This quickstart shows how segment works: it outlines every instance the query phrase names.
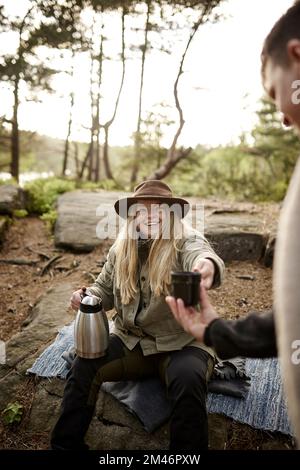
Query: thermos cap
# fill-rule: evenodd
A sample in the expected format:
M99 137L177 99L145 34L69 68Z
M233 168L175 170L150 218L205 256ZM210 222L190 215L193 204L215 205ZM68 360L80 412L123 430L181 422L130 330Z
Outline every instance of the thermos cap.
M80 307L79 308L81 312L86 313L95 313L101 310L102 310L102 301L97 297L93 295L85 295L82 299L80 303Z
M81 303L87 305L97 305L99 302L99 298L93 295L87 294L82 298Z

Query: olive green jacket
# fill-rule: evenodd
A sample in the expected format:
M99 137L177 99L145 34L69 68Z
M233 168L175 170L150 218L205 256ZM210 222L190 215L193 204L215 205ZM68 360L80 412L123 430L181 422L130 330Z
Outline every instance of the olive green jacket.
M113 333L119 337L130 351L140 342L144 355L148 355L157 353L182 349L185 345L191 345L199 347L214 355L212 349L197 341L182 329L175 319L165 300L165 296L156 296L151 292L148 275L147 255L139 249L139 265L138 280L140 288L135 298L127 305L122 304L121 300L120 291L116 286L114 273L115 257L114 244L109 251L107 259L100 274L93 285L89 289L91 293L101 298L105 311L110 310L114 307L117 312L113 318L114 322ZM216 254L211 247L195 234L183 239L176 266L176 271L191 271L196 262L201 258L209 258L215 263L215 273L213 287L217 287L222 281L224 270L224 263Z

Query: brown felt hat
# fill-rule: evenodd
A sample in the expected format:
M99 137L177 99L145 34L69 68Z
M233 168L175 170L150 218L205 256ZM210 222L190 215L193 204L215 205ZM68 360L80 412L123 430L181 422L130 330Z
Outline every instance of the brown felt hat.
M132 196L130 197L124 198L117 200L114 206L117 214L124 218L127 218L128 211L129 207L135 204L141 203L143 200L152 199L160 200L161 202L172 206L175 204L180 208L180 216L185 217L189 210L189 203L184 199L176 197L173 197L171 188L165 183L159 180L148 180L141 183L136 187Z

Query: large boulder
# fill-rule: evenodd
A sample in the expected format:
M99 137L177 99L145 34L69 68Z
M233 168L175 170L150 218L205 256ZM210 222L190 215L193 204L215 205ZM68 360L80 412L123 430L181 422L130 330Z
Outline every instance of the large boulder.
M237 260L241 261L250 260L258 260L262 258L266 245L267 234L264 232L263 222L256 213L235 212L213 214L205 219L205 234L208 239L216 251L221 257L225 261Z
M253 209L253 205L246 205L241 209L229 208L220 212L215 208L211 210L205 206L204 202L195 198L187 199L191 204L192 208L186 218L194 227L204 232L216 251L225 261L238 260L258 260L263 257L269 237L264 215L260 213L259 208ZM60 247L65 247L75 250L90 251L106 238L113 241L116 237L119 229L123 222L116 214L113 205L118 198L128 196L130 193L124 193L101 191L94 192L88 191L74 191L62 195L58 200L57 205L58 217L55 228L55 244Z
M16 366L20 362L37 351L41 347L46 345L49 341L54 339L59 330L66 324L70 322L74 319L74 315L68 308L69 299L74 288L70 283L65 283L49 289L38 301L34 307L31 317L32 321L23 330L12 337L6 344L6 365L12 367Z
M8 221L6 217L1 217L0 215L0 245L1 245L4 239L5 233L8 225Z
M275 228L274 227L271 231L267 241L266 247L263 258L263 264L267 267L272 267L275 253L276 242L277 236L277 232Z
M154 433L150 434L144 430L139 420L129 413L124 406L108 394L100 390L95 415L90 425L86 438L86 440L91 449L103 450L104 449L114 450L119 449L125 450L140 449L167 449L168 445L168 433L166 429L162 428ZM50 433L54 425L58 418L65 381L57 379L51 379L51 381L43 379L37 387L37 391L32 406L29 420L27 430L32 432L38 429L42 432Z
M109 228L108 236L104 238L114 239L119 226L119 218L114 210L113 205L116 200L124 194L116 192L98 191L95 192L78 190L66 193L59 197L57 203L57 207L58 217L55 226L55 242L56 246L84 252L92 251L95 246L103 243L103 235L99 232L104 232ZM109 225L106 224L109 219Z
M20 188L16 186L12 185L0 185L0 214L5 214L12 215L15 209L25 209L25 192Z

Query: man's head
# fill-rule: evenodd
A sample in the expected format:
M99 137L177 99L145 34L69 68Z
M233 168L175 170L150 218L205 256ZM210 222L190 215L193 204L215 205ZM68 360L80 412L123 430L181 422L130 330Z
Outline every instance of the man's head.
M262 75L264 87L269 95L275 102L278 110L283 113L283 122L287 125L294 125L300 133L300 95L299 91L300 87L300 1L296 1L298 2L286 12L276 23L265 40L261 56L262 60Z

